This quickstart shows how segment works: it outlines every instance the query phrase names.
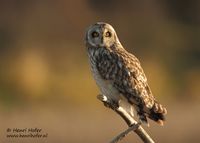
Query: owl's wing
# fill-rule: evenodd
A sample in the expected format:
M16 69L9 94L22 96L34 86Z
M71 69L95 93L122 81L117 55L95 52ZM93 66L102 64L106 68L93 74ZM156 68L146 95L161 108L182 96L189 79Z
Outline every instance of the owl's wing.
M164 116L167 112L166 108L164 107L156 101L151 91L149 85L148 87L147 79L142 68L138 59L133 55L127 52L125 49L121 48L114 48L111 50L107 50L96 59L98 60L97 69L100 75L103 79L108 80L112 82L114 87L130 102L128 103L135 105L137 113L138 113L140 120L147 123L146 115L151 119L162 125L163 125L163 120L165 120L165 116Z
M130 84L127 84L123 82L123 86L126 87L126 94L128 95L127 99L131 102L133 103L136 102L136 104L141 105L142 105L148 108L152 108L153 105L155 100L153 95L148 84L147 79L139 61L135 56L131 54L126 51L119 53L119 57L122 59L118 61L122 63L123 63L124 67L123 66L121 70L125 73L126 76L123 77L123 81L128 81L126 82Z
M130 103L135 104L139 106L144 106L151 109L154 103L154 98L148 85L146 76L145 75L138 59L133 55L129 53L124 49L120 48L121 49L117 49L114 51L105 52L101 57L101 58L98 63L97 68L99 72L103 79L112 81L115 88L124 96L125 96Z

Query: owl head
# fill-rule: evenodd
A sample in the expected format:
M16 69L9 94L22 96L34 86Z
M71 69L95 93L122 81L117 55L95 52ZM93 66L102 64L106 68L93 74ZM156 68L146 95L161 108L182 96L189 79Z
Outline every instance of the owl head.
M117 35L114 29L110 24L102 22L98 22L94 24L89 27L86 33L86 38L85 36L86 42L86 44L93 47L106 47L106 48L110 47L114 44L120 43L118 39Z

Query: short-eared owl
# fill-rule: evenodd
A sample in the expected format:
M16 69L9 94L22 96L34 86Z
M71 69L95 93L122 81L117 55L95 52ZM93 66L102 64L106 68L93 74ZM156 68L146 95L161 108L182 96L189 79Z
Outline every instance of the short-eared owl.
M124 106L129 113L132 113L132 106L135 109L140 120L141 121L148 124L147 117L153 120L162 125L165 118L164 116L167 112L166 108L165 108L160 104L156 101L153 95L147 82L147 79L144 73L139 61L135 56L124 49L120 42L114 29L110 24L99 22L91 26L90 26L86 33L86 38L85 36L87 50L90 62L93 75L96 82L102 94L104 95L112 101L119 103L119 106Z

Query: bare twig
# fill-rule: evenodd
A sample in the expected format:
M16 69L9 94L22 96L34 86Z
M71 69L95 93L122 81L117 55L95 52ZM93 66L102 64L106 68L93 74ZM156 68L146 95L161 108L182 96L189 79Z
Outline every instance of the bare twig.
M135 132L141 139L144 143L154 143L154 141L152 139L142 127L138 122L137 124L137 121L133 119L132 115L129 114L131 113L129 113L123 108L119 106L119 107L114 103L108 99L105 95L98 95L97 98L104 103L105 106L112 109L113 110L122 117L129 127L130 129L129 131L129 129L125 131L116 137L111 141L111 143L115 143L122 139L125 135L127 135L130 131L131 130Z
M128 133L137 129L139 125L140 124L135 124L133 125L123 132L121 133L113 139L110 143L116 143L124 138Z

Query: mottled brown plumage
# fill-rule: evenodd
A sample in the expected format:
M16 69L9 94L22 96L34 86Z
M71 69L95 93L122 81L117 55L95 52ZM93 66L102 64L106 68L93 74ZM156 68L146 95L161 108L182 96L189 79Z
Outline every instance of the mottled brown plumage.
M134 107L138 114L141 121L148 123L146 116L153 120L163 125L164 115L168 111L160 104L156 101L148 85L147 80L139 61L135 56L125 50L119 41L116 33L112 26L106 23L99 22L91 26L88 30L86 34L86 44L90 61L92 72L95 80L100 89L101 93L105 95L116 103L120 103L122 100L126 105L126 107L129 112L132 112L131 107Z

